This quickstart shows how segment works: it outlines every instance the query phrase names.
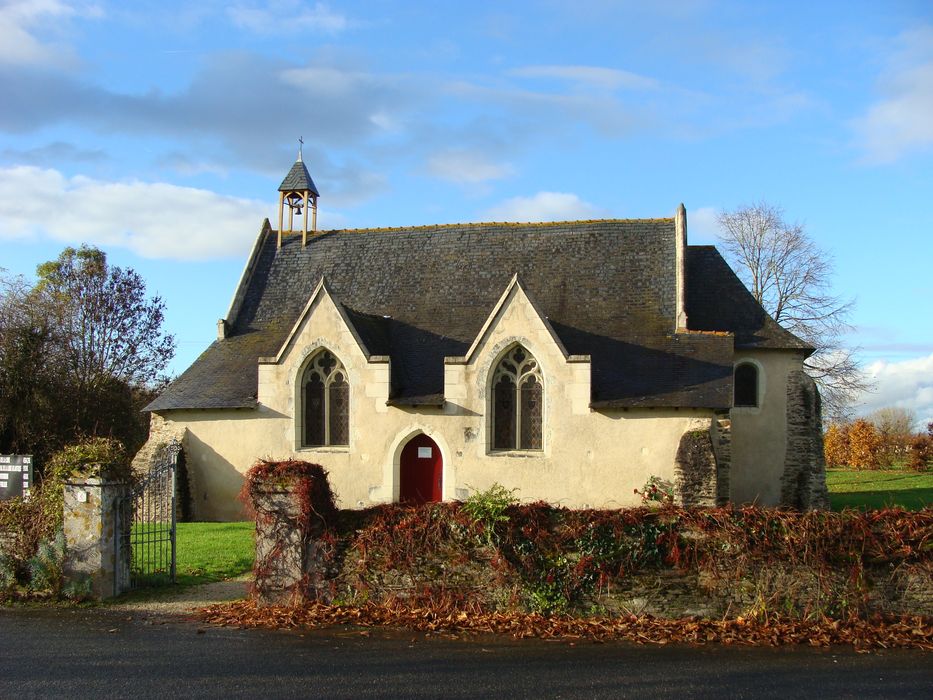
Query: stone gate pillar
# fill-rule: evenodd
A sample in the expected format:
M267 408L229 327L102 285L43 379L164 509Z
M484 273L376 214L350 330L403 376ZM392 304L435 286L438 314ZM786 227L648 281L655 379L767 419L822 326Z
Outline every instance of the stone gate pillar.
M259 515L256 519L256 565L254 571L254 599L261 605L298 605L315 600L328 600L328 592L324 582L326 575L326 563L320 540L324 528L323 523L315 518L303 519L302 505L293 490L285 490L280 487L266 486L256 488L253 493L253 508Z
M260 605L300 605L312 601L330 602L332 593L328 578L328 563L333 547L329 529L337 513L326 472L320 465L290 460L275 462L260 460L247 472L245 492L256 523L253 598Z
M99 478L79 478L64 483L64 521L63 525L66 549L65 576L70 579L88 576L91 580L93 596L98 599L113 597L123 592L129 584L129 546L118 552L116 532L117 524L117 506L120 500L129 494L131 488L128 482L107 480Z

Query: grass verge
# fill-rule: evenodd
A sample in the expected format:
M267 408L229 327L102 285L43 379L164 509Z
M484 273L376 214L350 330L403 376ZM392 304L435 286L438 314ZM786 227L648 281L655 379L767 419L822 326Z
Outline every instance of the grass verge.
M252 570L254 556L254 522L188 522L177 523L176 552L176 585L155 585L136 588L113 600L117 603L164 598L183 588L235 578Z
M873 470L827 469L827 483L832 509L838 511L846 507L858 508L863 510L897 506L910 510L919 510L927 506L933 505L933 472L924 473L905 470Z
M190 585L220 581L238 576L252 569L254 557L253 521L220 523L204 522L178 523L176 545L177 549L176 570L178 585Z

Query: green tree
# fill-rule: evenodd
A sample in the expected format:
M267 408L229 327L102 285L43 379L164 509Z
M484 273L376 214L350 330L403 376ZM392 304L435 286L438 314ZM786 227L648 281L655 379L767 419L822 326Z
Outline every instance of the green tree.
M112 426L132 402L133 391L162 384L166 379L164 372L175 351L175 337L163 332L164 304L160 297L147 298L144 280L135 271L109 265L104 251L83 245L80 249L66 248L56 260L41 264L37 269L39 281L33 293L45 307L53 310L60 329L62 359L69 383L74 388L75 428L88 435L101 434L101 421ZM108 411L105 402L116 401L117 412Z
M30 298L30 289L23 278L0 275L0 452L31 453L42 461L62 445L63 436L71 422L61 407L61 397L68 395L63 373L56 330L47 309Z
M133 453L144 442L148 431L147 417L139 412L166 380L165 370L174 353L174 338L163 331L164 304L159 297L147 298L144 280L132 270L109 265L105 253L95 248L66 248L57 259L38 266L38 281L33 287L20 277L0 276L0 452L34 453L40 468L48 456L60 448L88 436L116 437Z

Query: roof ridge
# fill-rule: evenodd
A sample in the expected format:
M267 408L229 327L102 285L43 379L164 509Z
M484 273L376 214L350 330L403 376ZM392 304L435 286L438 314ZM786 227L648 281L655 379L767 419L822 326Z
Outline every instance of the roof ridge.
M459 228L476 228L493 226L504 227L534 227L539 228L565 226L575 224L626 223L647 223L674 222L674 217L663 217L659 218L605 219L574 220L542 222L474 222L436 224L427 224L407 226L332 229L328 230L319 230L316 235L327 233L356 233L394 231L414 231Z

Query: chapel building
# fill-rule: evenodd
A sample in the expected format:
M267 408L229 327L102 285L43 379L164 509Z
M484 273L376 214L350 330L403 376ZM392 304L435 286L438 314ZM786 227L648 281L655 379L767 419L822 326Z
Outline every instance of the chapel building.
M216 339L147 409L153 413L150 440L136 458L141 466L172 436L182 442L194 518L206 520L240 519L244 515L237 497L246 471L258 458L296 458L324 465L341 507L362 508L378 503L455 500L498 482L526 501L541 500L573 508L611 508L640 504L636 491L654 476L672 483L678 501L689 506L752 502L805 508L826 506L818 391L802 367L812 348L769 318L713 246L688 246L686 210L681 204L671 218L514 224L490 223L316 231L318 191L300 155L279 189L278 229L264 221Z

